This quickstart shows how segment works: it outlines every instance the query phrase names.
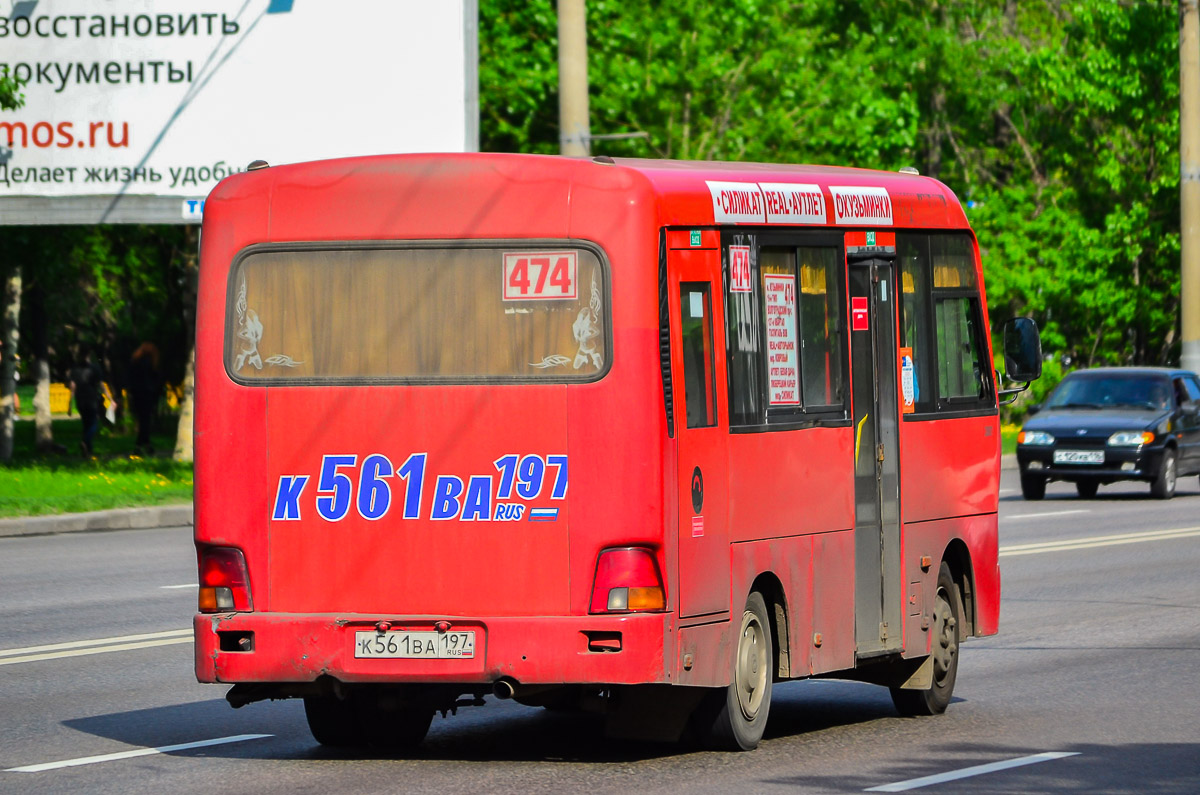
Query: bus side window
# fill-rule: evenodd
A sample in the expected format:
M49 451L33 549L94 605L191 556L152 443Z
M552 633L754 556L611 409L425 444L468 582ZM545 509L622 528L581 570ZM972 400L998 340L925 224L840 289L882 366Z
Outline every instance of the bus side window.
M715 425L715 401L712 322L709 286L707 282L680 283L680 304L682 348L687 428L708 427Z
M765 387L763 369L761 297L754 287L760 282L757 239L752 235L735 234L724 247L726 336L728 371L728 397L729 423L731 427L757 426L765 422Z
M838 266L838 250L833 247L800 247L797 252L800 265L799 312L800 316L801 365L803 377L803 398L805 410L809 412L842 408L843 403L842 354L843 334L839 282L842 271Z
M992 406L992 371L986 356L986 340L971 240L964 234L900 234L898 239L901 291L901 346L913 348L917 413L985 409Z
M900 346L911 348L913 353L915 400L915 412L920 413L932 412L936 408L932 380L937 374L936 358L931 338L929 271L927 235L899 234L897 238L900 290Z

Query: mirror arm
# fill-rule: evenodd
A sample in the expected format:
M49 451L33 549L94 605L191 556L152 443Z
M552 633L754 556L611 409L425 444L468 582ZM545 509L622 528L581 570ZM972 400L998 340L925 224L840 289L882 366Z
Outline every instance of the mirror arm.
M999 401L999 405L1009 405L1015 401L1017 395L1027 390L1032 382L1024 382L1020 387L999 390L997 394Z

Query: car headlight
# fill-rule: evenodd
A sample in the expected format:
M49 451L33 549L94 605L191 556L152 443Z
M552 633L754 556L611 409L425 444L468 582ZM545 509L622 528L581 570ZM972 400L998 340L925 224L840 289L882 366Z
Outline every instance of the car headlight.
M1018 434L1017 440L1019 444L1030 445L1039 445L1044 446L1053 444L1055 440L1051 434L1043 431L1023 431Z
M1106 443L1110 446L1139 446L1153 442L1155 438L1155 433L1148 431L1123 431L1112 434Z

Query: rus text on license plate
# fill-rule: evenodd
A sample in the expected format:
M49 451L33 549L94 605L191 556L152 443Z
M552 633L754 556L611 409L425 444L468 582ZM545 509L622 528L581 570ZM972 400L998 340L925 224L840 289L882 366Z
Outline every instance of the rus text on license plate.
M475 649L475 631L446 632L442 633L434 631L393 631L382 633L371 631L360 631L355 633L354 657L359 658L409 658L434 659L473 658Z
M1055 463L1086 464L1103 464L1105 459L1104 451L1086 451L1064 450L1056 450L1053 459Z

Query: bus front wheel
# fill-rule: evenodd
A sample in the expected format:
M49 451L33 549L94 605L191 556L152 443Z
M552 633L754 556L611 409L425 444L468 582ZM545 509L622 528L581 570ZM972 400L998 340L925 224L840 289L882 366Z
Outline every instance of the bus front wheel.
M939 571L934 608L933 633L931 655L933 659L933 678L930 688L921 690L891 688L892 699L898 711L905 716L924 716L942 714L950 703L956 679L963 607L948 564L943 561Z
M729 686L714 690L696 712L697 727L709 748L725 750L754 750L761 739L768 719L774 671L774 653L771 629L765 600L759 592L753 592L749 597L742 615L733 667L733 681Z

